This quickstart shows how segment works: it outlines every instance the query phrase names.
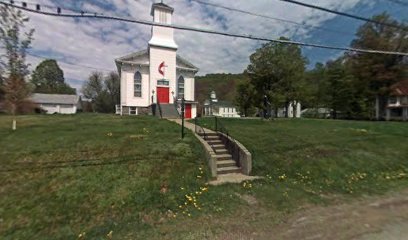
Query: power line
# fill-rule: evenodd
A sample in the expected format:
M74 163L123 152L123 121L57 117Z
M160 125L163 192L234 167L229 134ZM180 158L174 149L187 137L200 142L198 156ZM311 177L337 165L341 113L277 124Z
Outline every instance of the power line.
M30 5L35 6L37 9L37 6L40 6L38 11L41 11L41 8L44 7L49 9L53 9L57 8L58 12L62 10L62 8L54 5L43 4L39 4L31 2L15 0L11 0L10 2L16 3L20 3L23 7L25 3L26 8L27 7ZM71 12L83 14L96 14L103 15L103 13L99 13L87 11L74 9L75 8L64 7L63 9Z
M85 65L76 64L67 62L66 62L58 59L54 59L56 60L60 63L81 67L90 69L102 71L110 72L113 70L110 70L102 68L98 68ZM50 57L47 57L38 55L31 53L27 53L27 55L38 58L45 59L50 59Z
M369 22L376 24L382 25L399 29L403 30L407 30L406 28L393 24L385 22L383 22L371 19L368 18L355 15L326 8L301 2L293 0L279 0L286 2L302 6L327 12L343 16L359 20Z
M400 52L378 50L368 49L361 49L345 47L341 47L301 42L288 40L278 39L274 39L259 37L255 37L251 35L241 34L236 34L224 32L198 28L190 27L179 25L173 25L165 24L143 20L125 18L101 15L93 14L95 15L85 14L69 14L57 13L45 12L37 11L32 9L26 8L3 2L0 2L2 4L8 6L17 8L21 10L43 15L59 17L68 18L92 18L110 20L120 21L122 22L133 23L151 26L158 26L162 27L188 31L204 33L216 35L246 39L279 43L285 44L289 44L308 47L312 47L326 49L357 52L363 53L382 54L395 55L408 56L408 53Z
M272 20L277 21L284 22L300 26L304 26L306 27L318 29L338 34L342 34L353 35L354 37L354 33L335 30L334 30L327 28L316 26L314 26L307 24L285 19L273 17L266 15L256 13L240 9L234 8L229 7L213 3L203 1L199 0L192 0L190 1L196 2L200 4L224 9L231 11L237 12L263 18Z

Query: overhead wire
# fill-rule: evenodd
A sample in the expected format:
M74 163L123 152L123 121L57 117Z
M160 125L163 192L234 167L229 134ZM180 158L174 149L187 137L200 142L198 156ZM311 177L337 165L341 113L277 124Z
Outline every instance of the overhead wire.
M95 70L102 71L110 72L113 70L109 70L104 68L100 68L84 65L72 63L64 61L59 59L54 59L57 60L59 64L60 63L69 65L81 67ZM33 57L44 59L52 59L52 57L47 57L38 55L33 53L27 52L26 54Z
M344 35L344 34L351 35L355 35L354 33L337 30L316 26L311 25L290 20L274 17L267 15L252 12L245 10L229 7L222 5L204 1L200 0L192 0L190 1L195 2L204 5L225 9L230 11L237 12L257 17L259 17L276 21L278 21L292 24L305 27L317 29L325 31Z
M326 8L319 6L293 0L279 0L285 2L286 2L304 7L315 9L327 12L334 14L351 18L359 20L376 24L390 27L406 31L408 30L406 27L404 27L390 23L386 22L376 21L378 20L368 18L339 11Z
M158 26L162 27L188 31L204 33L223 36L246 39L262 41L296 45L300 46L336 50L356 52L362 53L381 54L395 55L408 56L408 53L404 52L386 51L382 50L370 49L363 49L346 47L342 47L318 44L295 41L280 39L274 39L262 37L256 37L251 35L230 33L206 29L191 27L180 25L170 24L166 24L137 19L119 17L94 14L74 14L56 13L40 11L35 10L0 1L0 5L1 4L11 7L14 7L21 10L34 13L48 16L52 16L66 18L100 19L120 21L123 22L139 24L151 26Z

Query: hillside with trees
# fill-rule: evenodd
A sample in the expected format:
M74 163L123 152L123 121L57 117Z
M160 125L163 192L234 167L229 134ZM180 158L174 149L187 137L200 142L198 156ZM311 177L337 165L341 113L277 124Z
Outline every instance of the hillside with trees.
M348 52L333 60L324 63L317 63L313 69L306 71L307 59L303 56L299 46L271 42L263 45L250 56L250 62L244 74L249 77L249 82L236 83L234 87L240 94L235 93L235 102L243 113L255 107L262 112L268 111L268 104L275 112L279 108L288 109L289 103L300 101L303 107L315 111L322 109L329 111L332 118L356 119L375 119L375 101L379 98L379 104L385 106L391 85L408 78L408 58L400 55L379 54L355 52ZM362 25L358 30L355 38L351 43L351 47L362 49L380 49L385 51L408 52L408 32L403 30L408 28L407 24L400 23L384 13L372 17L375 21L400 26L399 28L368 22ZM226 89L233 89L229 85L233 85L225 81ZM318 117L317 111L316 114L306 114L312 117ZM228 96L234 96L231 92Z
M200 110L204 101L209 98L209 94L213 89L215 91L219 99L233 102L235 100L237 93L237 86L240 84L245 82L249 80L248 76L241 74L230 74L220 73L216 74L208 74L204 76L195 76L195 89L196 99L199 103Z

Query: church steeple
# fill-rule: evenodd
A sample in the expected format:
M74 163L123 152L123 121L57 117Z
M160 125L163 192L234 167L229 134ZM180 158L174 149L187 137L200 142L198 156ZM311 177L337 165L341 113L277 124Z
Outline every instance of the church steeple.
M160 26L152 26L152 36L149 42L149 46L156 46L177 49L178 47L174 40L174 29ZM153 3L151 10L151 15L155 23L159 23L168 25L172 25L172 15L175 10L171 7L165 4L161 1L160 3Z

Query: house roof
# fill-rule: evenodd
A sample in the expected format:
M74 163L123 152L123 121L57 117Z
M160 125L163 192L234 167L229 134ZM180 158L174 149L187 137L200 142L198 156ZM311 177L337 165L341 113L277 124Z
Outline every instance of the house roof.
M149 53L147 49L144 50L135 52L116 59L115 60L119 73L120 71L120 64L126 63L130 64L143 65L150 65L144 61L142 61L143 57L146 57L148 60L149 54ZM199 69L187 60L179 55L178 53L176 56L176 67L197 72Z
M158 8L168 10L169 10L172 14L174 10L175 9L171 7L166 4L165 4L162 2L158 3L154 3L152 6L151 10L151 14L153 17L153 12L155 8Z
M391 86L391 95L400 96L408 96L408 79L398 82Z
M47 103L54 104L77 104L79 100L79 96L75 95L59 94L48 94L36 93L32 95L31 100L36 103L39 104L43 104Z

